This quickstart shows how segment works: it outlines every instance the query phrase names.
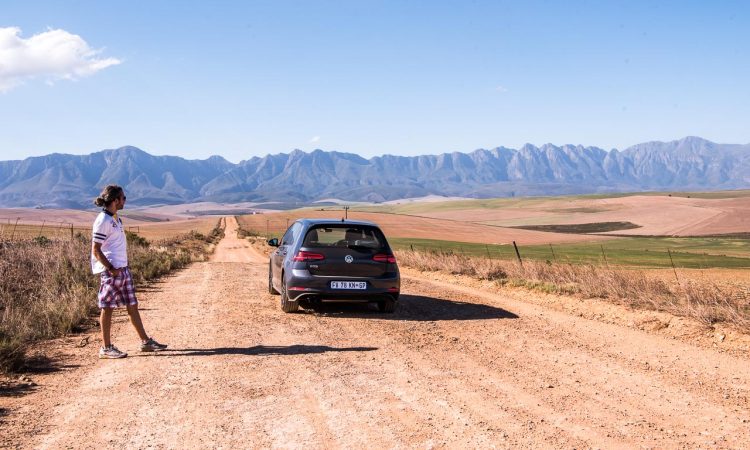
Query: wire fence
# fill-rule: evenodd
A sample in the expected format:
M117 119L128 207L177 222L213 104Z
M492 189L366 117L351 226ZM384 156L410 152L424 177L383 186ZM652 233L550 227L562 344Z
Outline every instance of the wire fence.
M21 221L21 217L14 219L7 218L0 222L0 239L5 240L28 239L43 237L50 239L61 239L68 238L73 239L76 232L80 232L88 229L81 226L75 226L75 223L65 221L51 220L34 221L26 220Z
M72 239L79 234L90 237L91 233L91 225L55 219L45 220L30 220L19 217L0 219L0 240L8 241L44 238L56 240L63 239ZM125 225L125 231L138 234L142 233L150 239L163 239L186 233L197 232L208 234L214 226L213 219L200 219L180 222L165 220L160 226Z

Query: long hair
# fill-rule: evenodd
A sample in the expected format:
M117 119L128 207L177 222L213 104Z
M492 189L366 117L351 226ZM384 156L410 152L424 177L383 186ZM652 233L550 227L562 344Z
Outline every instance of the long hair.
M108 207L111 203L119 198L123 195L123 189L118 185L111 184L106 186L102 191L100 195L94 200L94 205L101 207Z

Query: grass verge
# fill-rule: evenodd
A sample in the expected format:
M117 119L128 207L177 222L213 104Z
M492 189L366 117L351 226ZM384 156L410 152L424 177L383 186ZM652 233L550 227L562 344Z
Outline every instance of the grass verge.
M28 240L0 241L0 346L0 371L13 371L23 367L27 350L30 344L37 341L61 336L77 329L89 316L97 311L96 296L99 282L97 276L91 274L89 259L91 244L89 237L79 233L72 239L52 240L43 236ZM208 236L195 232L152 243L135 234L128 233L129 264L136 284L142 284L184 267L193 261L202 260L213 250L213 245L223 237L223 228L218 224Z
M667 283L663 280L648 277L645 271L631 270L625 271L605 266L527 261L522 265L517 262L449 254L406 250L398 252L399 264L425 271L437 271L454 274L466 275L497 282L502 285L518 286L550 293L573 295L600 299L636 308L667 312L674 315L693 318L707 325L722 322L735 326L745 332L750 332L750 300L747 292L708 281L686 280L678 284Z

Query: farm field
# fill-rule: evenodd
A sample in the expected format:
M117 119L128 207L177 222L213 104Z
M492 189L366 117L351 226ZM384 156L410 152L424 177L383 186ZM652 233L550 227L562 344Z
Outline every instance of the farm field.
M69 238L72 234L81 233L87 236L91 233L91 225L98 212L94 211L88 211L57 209L11 208L0 210L0 238L9 239L29 239L41 236L51 239ZM153 213L148 210L126 208L121 214L124 225L128 231L134 232L149 240L156 240L167 239L193 231L207 234L217 225L218 217L207 216L193 217Z
M206 216L208 217L192 218L183 220L155 223L144 223L130 229L146 239L155 241L165 239L169 239L179 235L194 231L198 232L205 235L209 234L212 229L217 226L220 217Z
M530 225L575 224L609 222L633 222L638 228L609 232L613 234L643 235L672 235L683 236L728 234L750 232L750 191L727 191L725 192L681 194L644 194L600 196L581 196L541 198L468 200L441 202L393 204L377 207L352 207L353 210L374 211L471 222L473 223L508 227Z
M618 265L622 267L703 269L714 268L741 269L750 268L750 241L745 236L750 230L750 191L712 193L585 196L546 198L468 200L413 202L375 206L354 205L348 211L349 218L369 220L379 223L396 249L413 249L510 259L516 258L513 241L519 246L522 258L577 263ZM285 230L288 222L300 217L343 217L344 211L340 206L317 209L305 209L239 217L242 225L259 233L278 236ZM557 228L571 232L555 232L510 227L541 225L542 229ZM598 228L604 231L593 233L586 232Z
M450 240L479 243L509 244L513 241L527 245L538 244L608 240L613 237L586 236L507 228L455 219L412 216L390 213L354 211L350 210L348 217L354 220L369 220L379 224L387 236L404 238ZM307 208L274 213L239 216L241 224L262 234L281 235L286 229L288 224L301 217L342 219L344 212L340 210L324 210Z

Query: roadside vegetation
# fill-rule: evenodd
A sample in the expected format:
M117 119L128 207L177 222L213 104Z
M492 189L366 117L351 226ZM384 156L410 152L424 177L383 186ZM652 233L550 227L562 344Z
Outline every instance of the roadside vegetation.
M98 277L91 274L89 261L91 248L90 236L78 232L72 238L50 239L42 235L32 239L14 240L0 240L0 367L0 371L13 371L23 367L27 350L30 344L36 341L62 336L77 329L97 312L96 298L99 282ZM215 243L223 237L224 230L221 220L208 235L193 231L169 239L151 242L136 234L128 232L129 261L135 283L141 285L183 267L196 260L204 260L213 249Z
M397 253L399 264L424 271L437 271L453 274L465 275L496 282L501 285L520 287L551 293L582 296L589 298L596 298L636 308L667 312L674 315L693 318L709 326L716 323L728 323L750 333L750 297L745 287L720 284L705 280L683 280L672 283L659 278L649 277L646 270L625 270L604 265L557 263L529 260L522 263L511 260L493 260L486 257L473 257L452 253L404 250Z

